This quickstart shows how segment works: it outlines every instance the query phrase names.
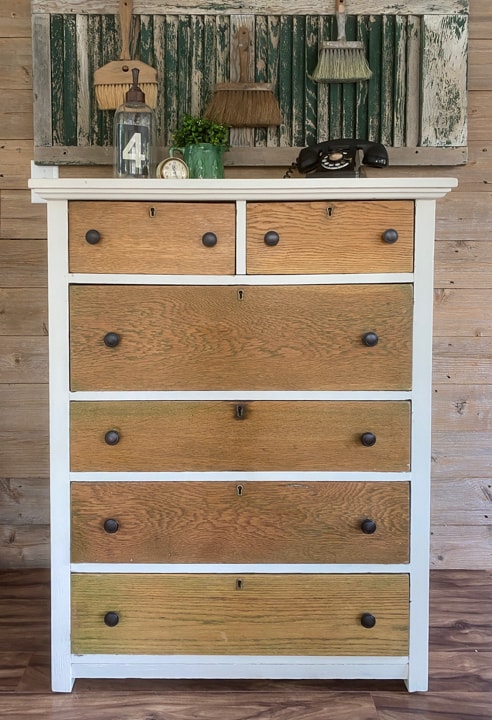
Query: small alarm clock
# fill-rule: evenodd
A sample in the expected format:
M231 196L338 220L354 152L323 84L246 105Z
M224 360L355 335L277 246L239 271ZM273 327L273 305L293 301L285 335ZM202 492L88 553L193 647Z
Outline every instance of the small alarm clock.
M168 157L159 163L157 167L156 176L163 179L184 179L189 177L189 170L187 165L184 160L178 157Z

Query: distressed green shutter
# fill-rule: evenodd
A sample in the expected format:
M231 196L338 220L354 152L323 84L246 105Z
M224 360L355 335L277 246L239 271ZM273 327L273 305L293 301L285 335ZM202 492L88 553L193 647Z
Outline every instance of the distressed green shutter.
M213 92L214 83L234 78L233 34L240 23L248 22L254 42L255 82L272 82L282 110L283 124L279 127L230 132L239 164L283 164L292 149L335 137L358 137L377 141L396 149L391 158L403 163L456 164L466 162L466 65L468 28L468 5L466 0L402 2L398 3L351 0L351 8L367 10L347 17L347 38L363 40L373 75L370 81L350 84L317 84L309 78L317 62L319 41L336 38L335 16L319 13L319 3L303 1L301 14L296 4L253 0L248 7L258 10L247 15L234 14L235 2L212 3L204 0L186 12L177 5L141 0L146 12L133 16L134 53L144 61L156 67L159 73L158 126L160 146L169 146L172 133L184 113L201 114ZM94 0L84 13L80 4L62 0L33 0L34 85L35 91L35 161L51 163L110 163L112 138L112 112L97 109L91 80L94 70L119 56L117 1Z

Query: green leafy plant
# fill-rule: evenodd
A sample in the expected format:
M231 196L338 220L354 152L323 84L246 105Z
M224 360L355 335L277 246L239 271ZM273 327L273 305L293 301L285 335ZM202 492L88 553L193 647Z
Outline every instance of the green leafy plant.
M174 132L172 136L172 142L174 146L182 147L189 145L204 143L220 146L227 150L229 147L229 128L225 125L211 121L207 119L184 114L182 120L181 124Z

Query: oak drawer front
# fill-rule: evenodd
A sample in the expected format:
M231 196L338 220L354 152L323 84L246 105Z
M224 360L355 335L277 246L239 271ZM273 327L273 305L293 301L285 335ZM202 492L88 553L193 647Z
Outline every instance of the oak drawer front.
M77 653L209 654L244 655L362 655L400 656L408 653L408 576L381 574L367 576L286 574L256 575L173 574L169 575L143 574L74 574L72 578L72 652ZM376 621L372 628L361 623L373 624L368 615Z
M199 482L134 482L72 483L72 562L227 563L395 563L408 562L409 521L409 486L404 482Z
M318 202L274 202L247 203L247 272L251 274L352 273L413 272L414 205L412 201L322 201ZM397 237L387 230L397 231Z
M246 401L109 401L105 402L71 402L71 471L288 471L330 470L343 471L408 471L410 462L410 403L406 401Z
M235 203L123 202L71 201L69 205L69 267L71 272L88 273L198 274L235 274Z
M411 360L413 293L410 284L366 285L245 286L132 286L74 285L70 290L71 390L216 390L279 389L407 390L411 385Z

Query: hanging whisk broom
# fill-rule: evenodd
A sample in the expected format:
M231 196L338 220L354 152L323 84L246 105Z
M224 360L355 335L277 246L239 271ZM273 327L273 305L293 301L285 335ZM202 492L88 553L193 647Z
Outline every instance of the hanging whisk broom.
M237 42L240 72L239 82L220 83L215 86L213 97L205 111L204 118L233 127L264 127L282 124L282 118L278 101L274 94L272 85L268 83L258 83L250 81L248 72L249 64L250 40L249 28L242 26L237 31Z
M365 54L364 44L360 41L347 41L345 31L346 15L345 0L336 0L336 14L338 34L338 40L321 42L317 66L310 77L317 82L325 82L344 83L367 80L372 76Z
M130 59L130 36L133 7L133 0L119 0L120 29L121 39L121 52L120 59L108 63L94 72L94 86L97 103L100 110L117 109L125 100L126 93L132 86L132 69L139 68L139 85L146 97L146 103L153 108L157 105L157 71L153 67L138 60Z

